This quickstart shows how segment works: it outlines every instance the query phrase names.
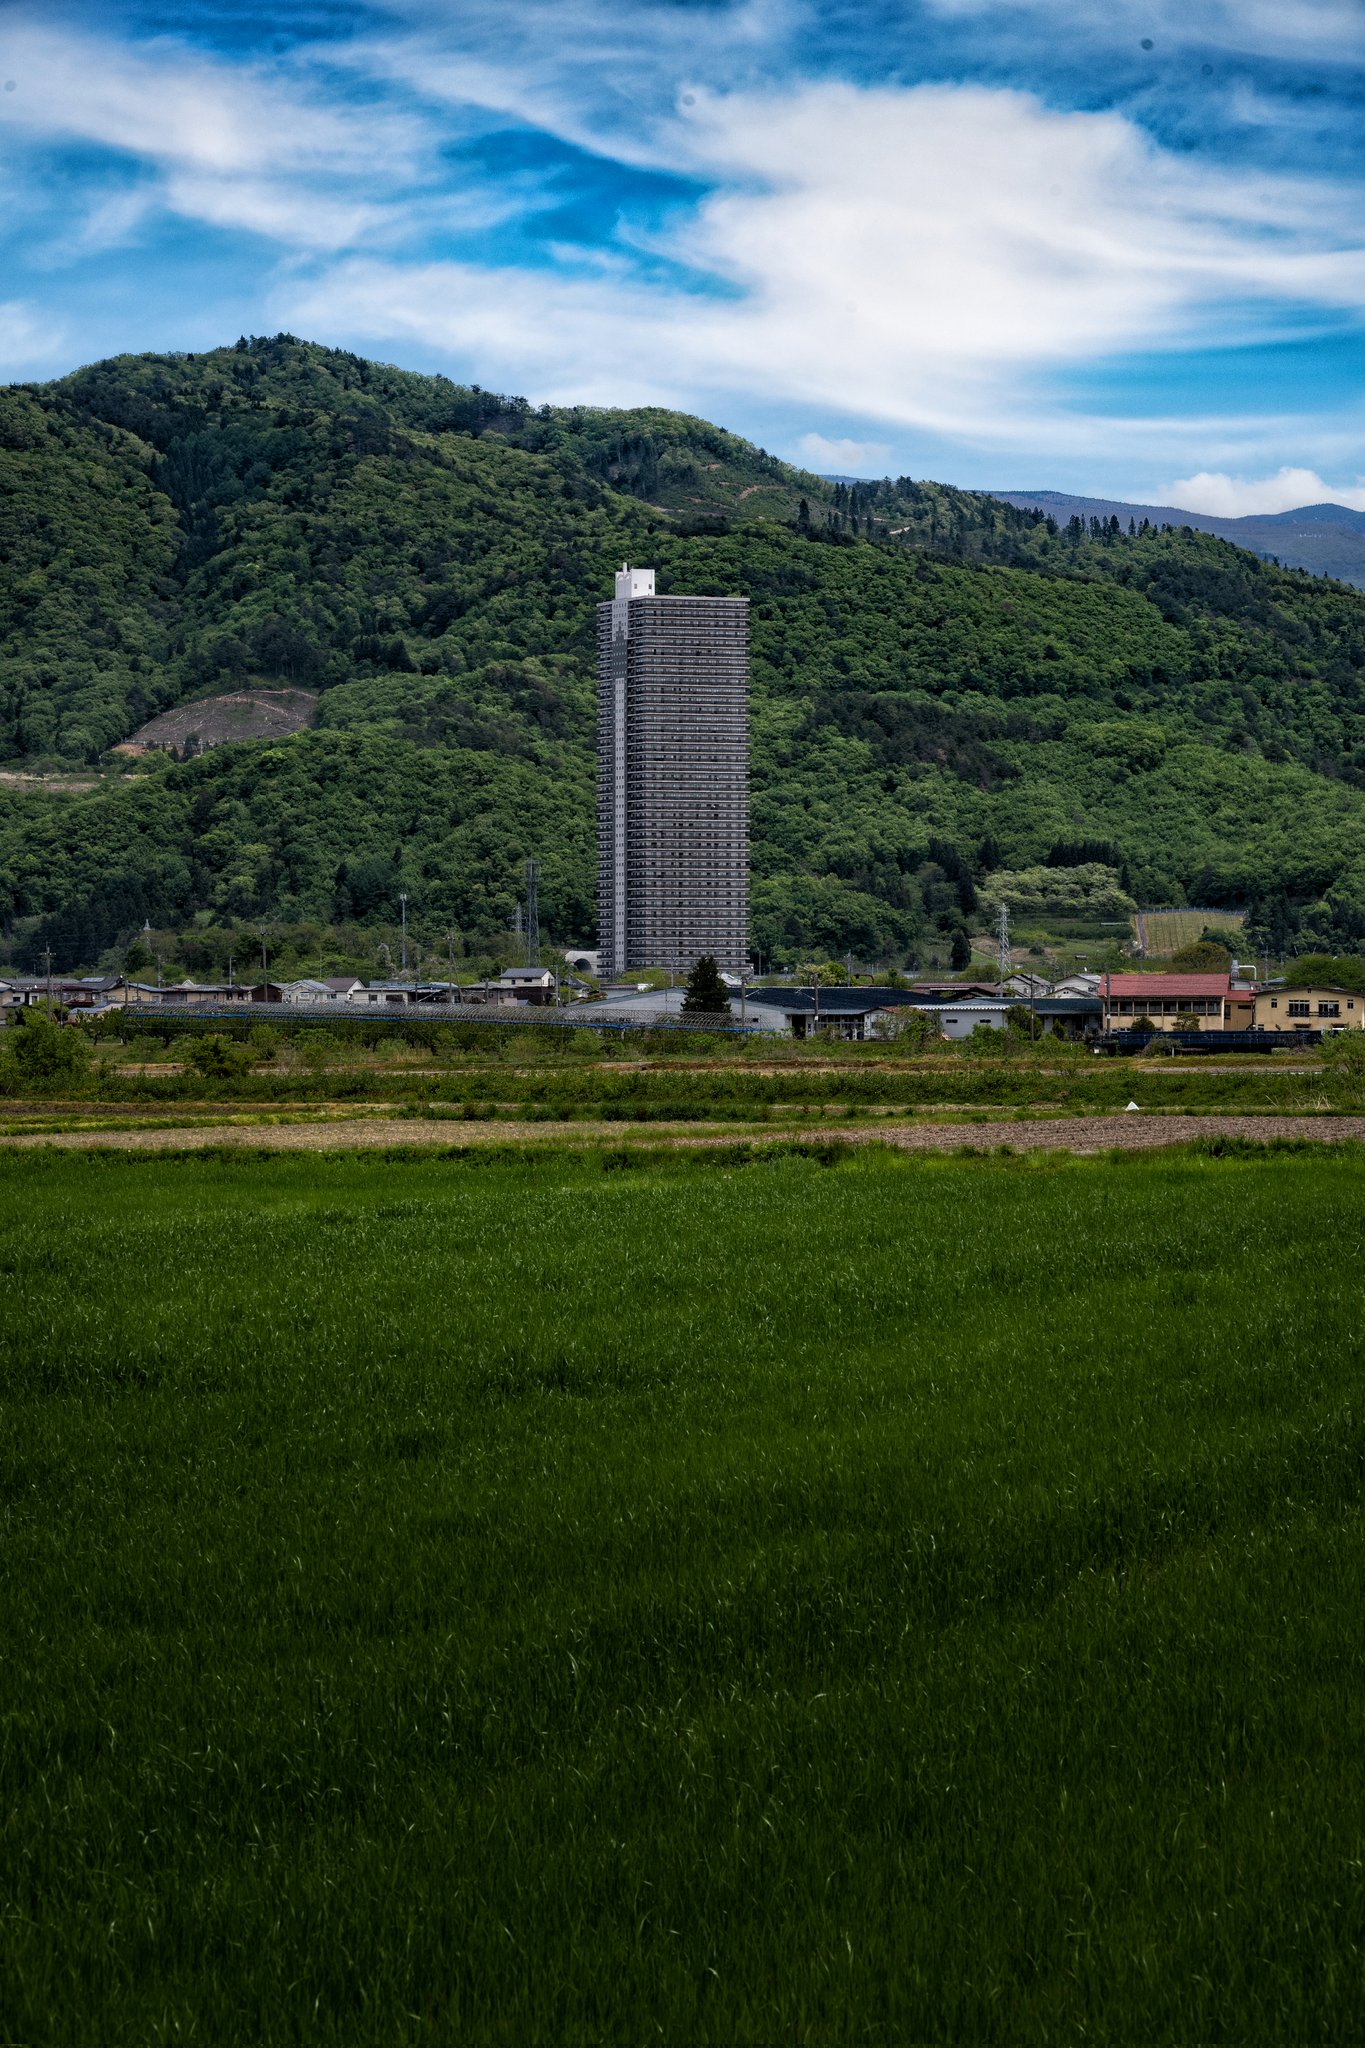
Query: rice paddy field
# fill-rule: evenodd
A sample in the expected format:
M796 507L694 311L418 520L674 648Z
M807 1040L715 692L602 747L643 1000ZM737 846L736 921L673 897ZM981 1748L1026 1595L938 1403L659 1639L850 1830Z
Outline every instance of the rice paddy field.
M1365 1154L1351 1146L1189 1148L1106 1158L914 1156L877 1146L784 1143L698 1152L490 1145L453 1154L0 1152L0 1584L0 2040L35 2044L1323 2041L1357 2038L1365 2005L1365 1384L1360 1337Z

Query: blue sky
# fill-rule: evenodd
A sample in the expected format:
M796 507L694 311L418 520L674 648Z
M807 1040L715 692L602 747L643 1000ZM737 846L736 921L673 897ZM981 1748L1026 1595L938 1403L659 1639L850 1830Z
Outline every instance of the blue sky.
M120 0L35 6L0 0L0 378L43 378L118 350L193 349L277 328L553 402L664 403L703 413L817 469L935 476L968 485L1093 491L1237 513L1331 496L1365 508L1365 0L664 0L641 6L614 0Z

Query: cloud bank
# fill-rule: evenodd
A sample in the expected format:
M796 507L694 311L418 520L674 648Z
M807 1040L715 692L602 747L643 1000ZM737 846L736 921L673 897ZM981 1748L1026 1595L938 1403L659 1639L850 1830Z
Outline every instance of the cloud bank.
M1265 515L1331 502L1365 512L1365 484L1358 480L1354 486L1329 485L1311 469L1285 467L1269 478L1253 479L1203 472L1171 484L1169 502L1183 510L1223 517Z
M799 448L802 459L816 473L867 475L876 471L890 456L889 444L858 441L849 438L829 439L816 432L808 432L801 437Z

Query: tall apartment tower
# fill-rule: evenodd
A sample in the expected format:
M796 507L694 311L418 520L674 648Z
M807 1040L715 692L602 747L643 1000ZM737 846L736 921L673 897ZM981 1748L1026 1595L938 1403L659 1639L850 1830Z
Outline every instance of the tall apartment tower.
M748 860L747 710L747 599L656 595L654 570L625 567L615 577L615 599L598 605L599 777L599 918L602 972L615 977L632 967L657 966L686 971L703 955L713 955L722 969L739 970L747 960Z

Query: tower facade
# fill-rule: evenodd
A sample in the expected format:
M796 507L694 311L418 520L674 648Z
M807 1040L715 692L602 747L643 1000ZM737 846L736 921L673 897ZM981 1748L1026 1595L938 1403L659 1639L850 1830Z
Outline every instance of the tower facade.
M722 968L738 971L747 961L748 867L747 703L748 607L746 599L656 595L654 570L626 567L616 575L614 600L598 605L599 783L599 917L602 972L617 977L631 967L660 966L688 972L698 958L711 954Z

